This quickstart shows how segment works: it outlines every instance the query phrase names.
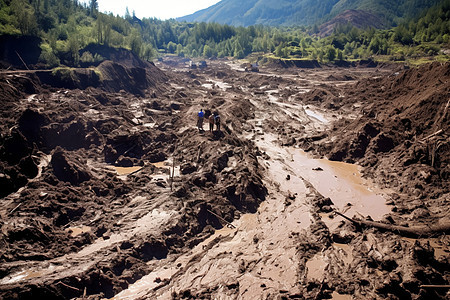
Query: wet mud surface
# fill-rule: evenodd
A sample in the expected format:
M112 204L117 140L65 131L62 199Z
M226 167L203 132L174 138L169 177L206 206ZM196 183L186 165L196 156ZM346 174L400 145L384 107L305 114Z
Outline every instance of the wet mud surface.
M161 63L132 66L105 62L101 69L105 83L83 89L42 84L36 74L1 74L0 91L3 98L0 123L0 298L13 299L383 299L447 299L449 279L449 239L446 231L428 235L407 236L400 233L355 225L333 212L338 212L352 218L402 226L449 225L449 134L450 64L436 64L409 70L394 66L308 69L264 67L260 72L245 72L235 61L208 61L208 68L189 70L181 60L165 58ZM221 130L210 131L206 120L201 131L196 128L197 112L202 107L207 115L217 111L221 118Z

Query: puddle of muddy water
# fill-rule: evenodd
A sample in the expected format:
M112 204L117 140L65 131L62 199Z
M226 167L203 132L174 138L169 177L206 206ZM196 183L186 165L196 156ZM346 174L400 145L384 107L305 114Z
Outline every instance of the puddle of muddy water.
M134 166L132 167L114 167L116 171L119 175L128 175L132 173L137 171L143 167L141 166Z
M263 298L268 289L279 291L280 289L294 291L297 281L299 258L295 246L297 242L292 236L311 225L311 217L303 195L307 194L307 189L302 180L294 177L288 184L280 186L279 190L271 192L272 196L262 203L255 214L243 214L240 219L233 222L234 228L224 227L199 244L190 251L173 260L168 259L158 262L158 266L150 273L117 295L112 299L135 299L140 297L169 299L172 291L177 291L200 288L206 286L226 286L230 280L238 282L242 291L238 297L245 299L258 298ZM270 167L270 176L274 182L286 180L281 161L274 160ZM286 206L284 193L296 194L300 196ZM246 272L236 274L242 263L252 263L252 267Z
M325 159L314 159L310 158L303 151L295 149L290 150L292 156L291 167L306 180L310 182L324 197L329 197L333 202L335 207L341 211L348 208L348 214L353 214L358 213L366 216L370 215L374 220L381 219L383 215L387 214L391 211L386 204L384 198L372 191L362 178L358 166L341 162L330 161Z
M69 232L70 232L70 236L73 237L75 237L83 233L87 232L91 232L91 227L82 225L84 226L76 227L70 227L65 230Z
M50 264L50 266L44 271L31 270L31 269L27 270L23 270L11 276L8 276L0 280L0 285L2 285L13 284L24 280L41 277L48 273L48 271L53 271L58 268L54 265Z
M232 87L231 85L225 82L218 81L212 80L210 80L208 81L212 83L207 83L200 85L203 87L209 89L213 89L216 87L224 91Z
M374 220L378 220L390 212L390 208L386 205L385 200L382 196L375 193L366 182L362 179L359 166L341 162L331 161L324 159L314 159L310 157L302 150L295 148L285 148L281 147L276 144L277 139L273 136L266 134L267 138L257 141L258 146L265 150L268 154L284 162L289 167L284 172L284 177L291 173L311 183L318 192L325 197L329 197L334 204L334 207L341 211L345 211L350 217L357 213L366 216L370 215Z
M323 123L328 124L329 122L323 115L313 110L304 107L305 112L307 115L316 119Z
M307 273L307 279L311 281L313 280L322 281L324 276L325 271L325 267L326 269L328 263L326 262L324 257L320 254L315 256L311 259L307 261L306 265Z
M437 259L443 256L444 257L448 257L450 254L450 248L447 246L441 244L438 239L432 238L428 238L430 239L420 239L420 241L428 241L430 245L434 250L434 257ZM417 241L417 239L405 237L401 237L402 240L406 241L412 245Z
M345 294L340 294L334 291L331 296L332 298L330 299L335 300L351 300L353 296Z

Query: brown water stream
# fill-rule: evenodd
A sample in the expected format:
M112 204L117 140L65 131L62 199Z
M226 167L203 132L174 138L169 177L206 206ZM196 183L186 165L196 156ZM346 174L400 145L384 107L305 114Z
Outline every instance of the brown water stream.
M233 222L234 228L224 228L216 231L213 235L190 251L175 258L169 258L159 261L153 272L144 277L114 297L114 299L132 299L143 297L170 299L171 293L189 289L200 289L206 286L215 286L224 287L235 284L239 285L239 294L232 297L246 299L263 299L273 292L284 290L294 293L299 274L300 257L296 254L296 235L310 226L311 222L310 208L308 204L310 192L304 181L310 182L321 194L332 199L336 208L341 210L345 208L348 202L352 204L347 214L358 213L372 216L375 220L380 218L390 210L385 204L384 198L372 192L361 177L358 166L311 158L299 149L282 147L277 144L275 137L265 134L264 138L256 141L257 146L269 155L270 159L264 162L267 169L266 185L269 189L269 197L259 208L257 214L246 214ZM327 263L326 257L320 254L307 262L307 278L321 280ZM347 245L336 244L328 251L339 258L345 265L352 262L351 248ZM225 299L226 289L216 291L214 295ZM295 199L286 206L286 195L295 195ZM347 295L340 295L336 293L334 297L344 299ZM290 180L285 178L290 174Z

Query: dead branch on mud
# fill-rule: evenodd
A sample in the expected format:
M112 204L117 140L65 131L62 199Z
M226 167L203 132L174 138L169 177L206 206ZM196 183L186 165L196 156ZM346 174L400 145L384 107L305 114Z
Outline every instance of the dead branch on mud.
M9 212L9 216L10 215L20 207L23 203L22 201L21 203L20 203L14 208Z
M436 132L432 134L431 134L428 136L422 139L420 142L424 143L425 141L439 134L444 130L441 129Z
M236 228L236 226L235 226L229 222L227 221L223 218L215 213L208 209L206 210L212 214L217 217L224 222L229 226L233 227L231 228Z
M81 291L80 289L73 287L64 283L60 281L56 284L60 284L66 287L77 291Z
M146 167L144 166L128 174L127 176L133 175L141 171Z
M439 225L421 226L415 226L409 227L394 225L386 224L378 222L355 219L348 217L341 213L335 210L335 213L346 219L351 222L359 226L364 226L377 228L379 229L391 231L400 235L422 237L429 236L433 235L437 233L446 233L450 232L450 224Z

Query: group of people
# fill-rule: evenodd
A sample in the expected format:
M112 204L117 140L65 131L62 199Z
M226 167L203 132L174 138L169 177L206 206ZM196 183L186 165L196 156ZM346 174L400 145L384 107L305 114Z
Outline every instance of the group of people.
M220 117L219 113L215 110L212 114L208 109L205 113L202 108L198 113L198 119L197 126L200 131L203 131L203 123L205 118L207 118L209 123L209 131L212 132L214 131L214 124L216 127L216 131L220 131Z

